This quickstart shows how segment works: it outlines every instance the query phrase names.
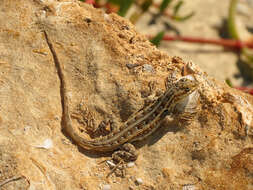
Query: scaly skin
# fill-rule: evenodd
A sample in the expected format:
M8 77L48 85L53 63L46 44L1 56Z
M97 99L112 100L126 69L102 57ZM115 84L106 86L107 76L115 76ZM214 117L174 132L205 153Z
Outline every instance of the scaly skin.
M164 118L173 111L177 103L181 101L193 92L198 86L198 82L195 80L190 80L189 78L183 77L174 83L170 88L165 91L163 95L158 98L155 102L142 109L138 112L130 116L128 120L121 125L118 129L103 137L90 140L86 140L84 136L78 132L76 128L72 126L71 118L69 112L69 106L70 102L67 93L66 80L65 76L63 72L63 68L59 61L50 39L48 37L46 32L44 32L47 42L53 56L54 60L59 76L61 84L61 90L63 110L63 128L77 144L85 149L97 151L102 152L112 151L119 148L123 144L130 142L138 141L143 139L150 135L159 128L159 125Z

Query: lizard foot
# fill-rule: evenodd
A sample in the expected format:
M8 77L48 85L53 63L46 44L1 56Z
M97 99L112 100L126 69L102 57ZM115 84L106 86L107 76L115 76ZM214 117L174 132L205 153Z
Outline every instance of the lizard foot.
M138 156L135 148L132 144L128 143L127 143L123 145L120 150L117 151L112 154L112 160L114 164L117 164L113 166L111 172L106 176L108 177L113 173L115 173L116 176L124 177L125 175L126 163L131 162L136 160Z

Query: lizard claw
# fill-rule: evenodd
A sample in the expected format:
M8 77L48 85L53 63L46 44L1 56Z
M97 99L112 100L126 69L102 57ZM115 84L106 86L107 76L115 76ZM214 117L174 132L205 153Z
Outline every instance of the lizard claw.
M108 175L105 177L109 177L112 173L115 173L116 176L124 177L125 175L125 173L126 163L131 162L136 160L138 155L137 154L135 147L131 144L129 143L127 143L123 145L120 150L117 151L112 154L112 161L114 161L110 163L110 165L112 168L112 169ZM109 160L107 160L108 165L109 164Z

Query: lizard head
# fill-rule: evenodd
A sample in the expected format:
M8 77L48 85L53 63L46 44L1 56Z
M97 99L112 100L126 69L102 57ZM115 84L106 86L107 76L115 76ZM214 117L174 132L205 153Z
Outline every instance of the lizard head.
M186 76L181 78L174 83L175 86L178 94L186 96L190 94L194 91L196 90L199 85L199 82L195 80L195 79L192 75L188 75Z

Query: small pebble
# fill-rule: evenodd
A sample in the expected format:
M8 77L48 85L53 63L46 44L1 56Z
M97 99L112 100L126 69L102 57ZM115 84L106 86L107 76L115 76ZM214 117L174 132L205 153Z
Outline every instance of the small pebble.
M41 18L46 18L46 12L47 11L43 10L41 12Z
M128 164L127 162L127 167L130 168L135 166L135 163L133 162L129 162Z
M195 185L191 184L187 184L183 186L182 190L195 190Z
M103 184L102 190L110 190L111 189L111 185L107 184L105 184L104 186Z
M33 127L30 126L25 126L24 128L24 132L30 131L29 130Z
M184 78L190 79L188 79L194 81L196 79L193 77L193 75L187 75L187 76L184 76ZM183 78L183 77L182 78Z
M112 161L108 160L105 162L111 167L115 167L116 166Z
M131 69L135 67L139 66L139 64L131 64L127 63L126 66L130 69Z
M42 148L49 149L53 147L53 143L51 139L47 139L45 140L44 141L41 145L34 146L36 147L39 148Z
M104 15L104 19L107 21L111 21L110 15L109 15L105 13Z
M153 72L153 67L152 66L148 64L144 64L143 67L143 71L152 72Z
M60 116L57 115L53 118L57 121L59 121L60 120Z
M137 178L136 181L138 185L139 185L143 184L143 180L141 178Z

